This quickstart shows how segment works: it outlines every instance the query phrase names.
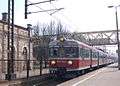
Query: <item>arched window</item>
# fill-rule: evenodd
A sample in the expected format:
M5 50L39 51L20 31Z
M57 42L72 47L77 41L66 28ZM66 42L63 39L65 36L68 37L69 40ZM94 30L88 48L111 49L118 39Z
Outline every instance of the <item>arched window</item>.
M27 47L23 47L23 51L22 52L24 61L23 64L23 70L26 70L27 68L27 64L26 66L27 62Z
M23 50L23 55L26 55L27 53L27 47L24 47Z
M24 56L24 60L27 60L27 47L23 47L23 52L22 52Z

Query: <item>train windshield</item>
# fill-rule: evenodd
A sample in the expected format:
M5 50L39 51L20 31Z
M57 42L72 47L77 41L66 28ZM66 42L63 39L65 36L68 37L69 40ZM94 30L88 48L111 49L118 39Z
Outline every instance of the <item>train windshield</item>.
M63 48L57 47L51 47L50 50L49 55L50 53L50 57L57 58L67 58L67 57L71 58L75 58L76 57L77 59L78 55L78 47L61 47Z

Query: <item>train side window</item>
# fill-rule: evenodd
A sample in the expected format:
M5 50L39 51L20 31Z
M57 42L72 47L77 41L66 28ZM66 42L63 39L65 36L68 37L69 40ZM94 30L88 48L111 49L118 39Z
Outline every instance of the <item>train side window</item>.
M80 48L79 53L81 58L82 56L83 58L83 48Z
M96 52L94 52L94 58L96 58Z
M96 58L99 58L99 52L96 52L97 56Z
M101 57L102 59L104 56L102 52Z
M82 57L85 58L85 49L83 47L82 52Z
M83 49L83 56L85 59L86 55L86 51L87 50Z
M89 49L85 48L83 49L82 50L82 57L85 58L89 58L89 51L90 53Z
M92 58L96 57L94 55L94 51L92 51Z
M84 50L82 48L81 57L84 58L84 53L83 55Z
M97 54L94 50L93 54L93 58L97 58Z
M89 58L90 56L90 50L88 48L86 51L86 57Z
M99 58L102 58L102 56L100 52L99 54Z
M103 58L103 54L101 52L100 57L101 58Z

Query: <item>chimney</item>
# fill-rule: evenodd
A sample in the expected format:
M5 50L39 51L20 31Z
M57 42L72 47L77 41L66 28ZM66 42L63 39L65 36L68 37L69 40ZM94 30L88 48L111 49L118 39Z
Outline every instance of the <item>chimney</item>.
M2 12L2 20L6 22L8 21L8 13L4 12L3 14Z

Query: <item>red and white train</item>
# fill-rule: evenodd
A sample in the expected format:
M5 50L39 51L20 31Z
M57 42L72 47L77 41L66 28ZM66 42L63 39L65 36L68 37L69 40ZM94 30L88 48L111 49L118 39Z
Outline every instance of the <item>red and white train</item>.
M78 71L77 72L81 70L90 69L102 66L103 65L104 65L114 62L113 57L114 56L109 55L109 54L102 51L93 47L89 46L84 43L74 40L64 39L63 37L58 40L51 41L49 44L49 67L50 73L54 73L56 74L70 72L74 72Z

